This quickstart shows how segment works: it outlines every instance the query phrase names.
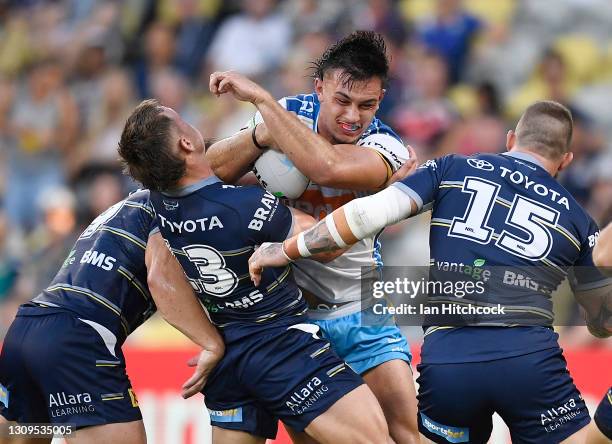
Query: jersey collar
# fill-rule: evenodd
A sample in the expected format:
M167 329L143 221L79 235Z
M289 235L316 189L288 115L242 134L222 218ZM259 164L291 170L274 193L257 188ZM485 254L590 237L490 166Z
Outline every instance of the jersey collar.
M541 168L545 169L541 162L535 157L527 153L523 152L516 152L518 151L510 152L511 151L503 153L501 154L503 155L529 162L538 166Z
M167 190L162 193L163 194L170 197L181 197L194 192L209 185L222 181L217 177L213 175L190 185L183 187L176 188L171 190Z

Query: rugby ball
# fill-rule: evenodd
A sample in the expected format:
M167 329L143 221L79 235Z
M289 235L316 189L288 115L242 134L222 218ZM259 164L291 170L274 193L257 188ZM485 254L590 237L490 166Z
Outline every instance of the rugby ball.
M306 189L309 183L309 179L301 173L288 157L281 152L272 149L268 149L258 158L254 165L253 171L262 187L277 197L292 199L296 199L302 195Z

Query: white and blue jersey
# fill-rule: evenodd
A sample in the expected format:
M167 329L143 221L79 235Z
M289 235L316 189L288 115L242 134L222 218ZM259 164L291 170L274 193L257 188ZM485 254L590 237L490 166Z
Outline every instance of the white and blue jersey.
M382 266L381 246L377 235L360 241L341 256L327 263L321 263L310 260L299 260L294 265L294 272L296 281L300 287L317 298L320 303L316 307L312 307L308 315L314 319L329 319L357 312L360 308L362 279L374 279L378 277L377 268ZM389 176L396 171L408 159L408 152L401 139L392 129L375 117L370 125L355 144L373 150L381 157L387 167ZM370 193L321 186L311 181L307 189L300 198L290 202L290 205L312 216L317 220L321 220L338 208L356 198L361 197ZM316 94L312 93L281 98L278 102L289 111L294 113L308 127L317 133L319 113L321 105ZM258 112L252 120L251 125L264 121Z

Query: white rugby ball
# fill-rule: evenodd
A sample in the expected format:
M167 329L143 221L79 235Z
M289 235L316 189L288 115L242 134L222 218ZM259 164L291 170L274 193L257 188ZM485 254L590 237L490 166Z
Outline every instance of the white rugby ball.
M300 172L286 155L273 149L269 149L257 159L254 165L253 171L261 185L268 191L276 196L291 199L296 199L302 195L306 189L309 183L309 179Z

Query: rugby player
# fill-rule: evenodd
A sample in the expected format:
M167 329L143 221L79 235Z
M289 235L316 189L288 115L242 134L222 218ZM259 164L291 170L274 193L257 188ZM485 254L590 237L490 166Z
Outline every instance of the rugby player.
M204 155L205 145L201 133L187 123L172 109L161 106L153 99L141 103L128 119L121 137L119 152L129 174L150 189L161 232L179 261L192 286L207 308L212 321L220 330L225 343L225 356L210 376L203 392L213 427L213 443L262 443L276 435L278 418L298 432L304 432L321 443L387 443L388 431L381 408L369 388L330 348L329 342L319 337L317 326L305 322L306 304L288 266L266 270L259 286L253 286L248 274L248 258L256 246L264 242L281 241L315 221L311 217L282 205L277 198L258 187L237 187L225 184L213 175Z
M459 298L436 294L428 296L431 303L480 306L498 303L508 309L483 319L487 326L477 323L460 326L428 325L422 350L422 363L419 367L419 430L426 438L435 442L486 443L491 433L493 412L497 412L509 427L513 442L545 443L584 442L590 417L582 397L573 383L557 341L558 336L551 327L553 316L550 294L565 278L571 266L577 269L573 283L576 299L590 305L587 320L590 331L602 337L611 335L601 321L605 300L610 295L612 283L593 267L592 253L599 231L593 220L555 179L556 174L570 164L573 155L569 150L572 131L572 116L565 107L555 102L535 102L523 114L514 131L509 131L507 137L508 152L503 154L480 154L470 157L451 155L425 163L412 175L377 194L352 201L334 212L314 227L281 243L262 244L250 260L250 271L256 285L263 266L280 266L318 252L343 248L390 225L432 207L430 240L431 256L430 278L434 280L456 279L456 273L442 272L436 264L445 263L456 264L455 270L484 266L488 273L487 291ZM524 274L521 280L508 278L518 269Z
M224 345L221 337L209 320L178 264L159 233L147 190L142 190L117 203L96 218L80 236L51 284L32 300L21 306L5 338L0 361L0 418L2 438L8 437L8 421L76 426L77 432L66 437L72 443L146 443L146 437L138 402L126 372L125 361L121 347L128 335L149 318L158 309L165 319L202 348L194 374L183 386L182 393L186 398L201 390L209 373L223 355ZM38 434L13 436L23 442L40 442Z
M252 102L258 110L248 127L232 137L215 143L207 152L207 158L216 174L225 181L233 183L250 169L265 147L279 148L311 182L303 195L289 204L320 220L337 208L353 199L382 189L409 156L409 152L395 132L375 116L385 92L384 88L388 72L388 61L383 37L373 32L357 31L329 47L315 65L314 92L275 100L267 91L235 72L215 72L210 77L210 91L216 94L230 93L239 100ZM410 366L411 356L407 342L391 318L380 319L380 325L364 325L361 312L372 304L371 300L361 300L362 280L376 280L382 263L377 232L353 245L349 252L330 262L298 261L293 265L296 281L308 299L310 320L319 325L338 353L356 372L362 375L382 406L392 438L399 443L418 442L415 389ZM394 381L393 389L388 381Z

